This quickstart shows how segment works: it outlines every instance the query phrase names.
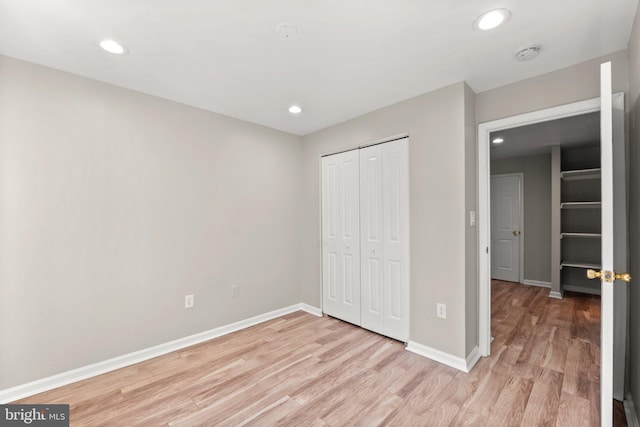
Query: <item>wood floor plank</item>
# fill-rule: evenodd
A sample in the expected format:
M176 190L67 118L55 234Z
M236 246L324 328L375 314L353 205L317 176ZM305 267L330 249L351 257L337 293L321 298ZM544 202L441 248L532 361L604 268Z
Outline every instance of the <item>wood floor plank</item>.
M509 426L520 425L534 384L533 380L518 377L512 375L508 382L502 390L499 395L496 403L491 410L488 420L489 425L496 426Z
M72 426L197 426L336 426L495 426L586 426L599 424L600 326L600 300L597 296L566 293L563 300L548 298L548 290L506 282L492 281L492 355L479 361L471 372L464 373L407 351L401 343L329 317L316 317L303 312L296 312L170 354L24 399L19 403L70 403ZM618 404L614 426L625 426L624 413Z
M543 426L551 426L555 425L560 401L560 395L563 384L563 374L553 370L541 368L538 376L535 381L529 397L523 418L528 425Z

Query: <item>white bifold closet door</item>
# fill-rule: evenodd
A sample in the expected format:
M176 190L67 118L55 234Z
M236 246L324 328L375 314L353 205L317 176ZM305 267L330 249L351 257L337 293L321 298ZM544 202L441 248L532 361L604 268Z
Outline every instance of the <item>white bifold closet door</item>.
M330 315L360 326L360 259L359 190L359 159L358 150L354 150L322 158L322 219L323 271L323 311Z
M359 325L365 328L402 341L407 341L409 334L409 227L408 139L404 139L372 146L323 158L323 265L324 311L328 314ZM332 259L336 259L336 250L332 251L332 229L341 229L339 215L330 217L331 210L342 211L341 202L350 207L353 200L342 200L336 205L329 195L333 193L341 194L335 186L330 166L344 161L345 155L359 157L358 199L359 211L359 281L359 286L360 306L357 316L353 307L351 320L342 314L356 305L343 305L336 311L331 289L339 289L331 273ZM342 184L351 187L357 186L351 182ZM340 262L334 270L340 272ZM337 218L337 226L331 225Z

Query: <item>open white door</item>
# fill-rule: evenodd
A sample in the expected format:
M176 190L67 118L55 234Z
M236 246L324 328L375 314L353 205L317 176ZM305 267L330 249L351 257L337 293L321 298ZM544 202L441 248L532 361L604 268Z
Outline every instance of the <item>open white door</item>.
M615 301L614 286L626 286L616 282L616 278L626 282L630 279L627 273L620 272L616 274L615 267L620 267L620 262L614 266L616 257L620 261L620 248L624 247L626 259L626 236L620 235L621 231L618 226L620 212L626 212L626 200L614 200L614 147L613 108L611 74L611 62L601 64L601 160L602 192L602 270L598 272L589 269L588 274L590 278L599 278L602 284L601 301L601 373L600 377L601 389L601 425L605 427L613 424L614 372L614 342L615 332L614 325ZM623 239L623 245L617 244L616 240ZM620 344L618 343L616 354L620 352Z

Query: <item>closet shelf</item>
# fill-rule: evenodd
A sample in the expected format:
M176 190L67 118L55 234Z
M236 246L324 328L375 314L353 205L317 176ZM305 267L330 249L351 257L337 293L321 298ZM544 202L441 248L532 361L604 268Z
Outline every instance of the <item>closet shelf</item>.
M564 202L560 204L561 209L579 209L600 208L601 206L601 202Z
M561 179L567 181L572 180L576 180L599 179L601 176L601 168L593 168L591 169L585 169L575 170L561 171Z
M602 265L598 262L573 261L569 260L563 260L561 263L561 269L564 267L569 267L589 269L589 268L594 269L600 269Z
M564 232L562 233L561 234L561 238L568 237L591 238L599 238L601 237L601 233L582 233L568 232Z

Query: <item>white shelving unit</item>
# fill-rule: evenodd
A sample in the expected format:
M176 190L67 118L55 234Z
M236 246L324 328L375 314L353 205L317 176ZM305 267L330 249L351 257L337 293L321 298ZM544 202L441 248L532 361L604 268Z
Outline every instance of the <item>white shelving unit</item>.
M552 278L558 281L554 283L562 290L565 286L572 290L593 293L597 289L586 279L586 269L600 269L600 241L601 237L600 214L601 205L600 194L600 183L601 171L599 167L599 149L594 145L586 145L581 147L572 147L556 150L555 175L557 192L555 208L557 213L555 239L555 265L559 267L559 274L552 274Z

